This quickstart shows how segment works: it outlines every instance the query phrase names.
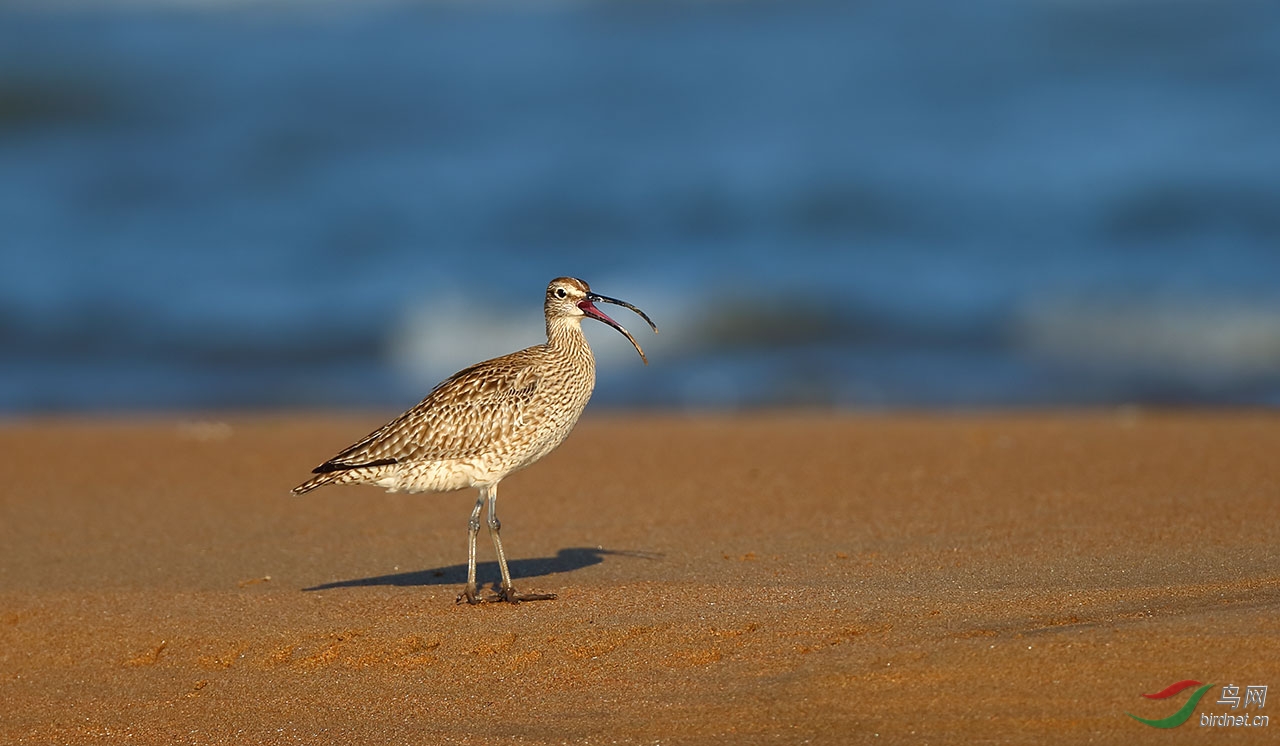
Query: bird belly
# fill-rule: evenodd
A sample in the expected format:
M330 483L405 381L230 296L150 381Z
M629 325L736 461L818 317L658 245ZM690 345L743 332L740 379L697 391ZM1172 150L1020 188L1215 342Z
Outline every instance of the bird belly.
M520 470L537 462L560 446L570 433L578 418L575 413L570 413L574 415L562 422L541 428L522 451L513 455L510 471Z
M420 493L425 492L447 492L471 487L484 481L476 479L485 475L486 469L469 460L442 460L440 461L400 463L398 468L377 480L376 484L392 492Z

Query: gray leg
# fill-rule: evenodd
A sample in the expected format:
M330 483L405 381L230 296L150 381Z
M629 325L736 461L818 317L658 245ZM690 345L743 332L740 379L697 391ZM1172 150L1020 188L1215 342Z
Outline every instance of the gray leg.
M468 543L468 566L467 583L463 594L456 599L460 603L464 597L468 604L478 604L481 600L478 595L476 580L476 544L480 523L480 514L486 499L486 488L481 488L480 492L470 517L468 525L469 532Z
M518 603L522 601L547 600L552 600L556 598L556 594L522 594L516 591L513 586L500 536L500 529L501 525L496 513L497 484L489 486L487 493L488 511L488 525L490 534L493 541L502 579L500 588L499 599L512 603Z
M490 535L494 545L501 575L501 589L504 593L510 589L512 585L504 550L500 538L500 529L501 525L496 513L497 486L493 485L488 490L487 496L488 510L487 523Z

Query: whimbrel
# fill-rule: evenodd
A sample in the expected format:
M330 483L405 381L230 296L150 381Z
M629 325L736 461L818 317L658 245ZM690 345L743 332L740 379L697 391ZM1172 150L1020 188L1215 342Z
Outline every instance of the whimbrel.
M630 309L658 331L647 315L631 303L593 293L585 281L563 276L550 282L544 302L547 342L465 368L436 386L419 404L312 470L315 476L292 490L298 496L326 484L374 484L392 492L446 492L471 487L480 489L468 525L468 570L466 586L458 601L481 603L476 581L476 543L482 509L487 504L487 522L501 573L499 601L513 602L554 599L556 594L521 594L513 586L500 537L500 524L496 511L497 487L503 478L538 461L565 441L592 395L595 379L595 361L580 324L585 317L602 321L627 336L647 365L643 349L628 331L596 307L595 303L610 303Z

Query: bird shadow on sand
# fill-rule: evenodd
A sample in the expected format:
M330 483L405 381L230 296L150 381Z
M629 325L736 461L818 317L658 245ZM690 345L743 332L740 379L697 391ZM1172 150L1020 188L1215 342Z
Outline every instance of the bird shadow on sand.
M574 571L604 562L605 556L620 556L653 560L658 559L663 555L647 552L575 547L560 549L555 556L547 557L508 560L509 569L514 579L541 577ZM301 589L308 592L342 588L378 586L407 586L459 585L466 583L467 567L464 563L436 568L331 582ZM499 569L496 561L477 563L477 577L482 578L498 577Z

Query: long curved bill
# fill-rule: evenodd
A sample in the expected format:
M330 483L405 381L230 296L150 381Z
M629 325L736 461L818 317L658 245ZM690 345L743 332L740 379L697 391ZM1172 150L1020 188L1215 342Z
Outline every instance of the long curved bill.
M622 326L596 307L593 303L600 302L622 306L632 311L642 318L652 329L654 333L658 333L658 328L642 310L628 302L594 293L588 293L587 298L578 304L579 308L588 316L607 324L619 331L631 342L639 354L643 362L647 365L647 358L641 347L633 336Z

